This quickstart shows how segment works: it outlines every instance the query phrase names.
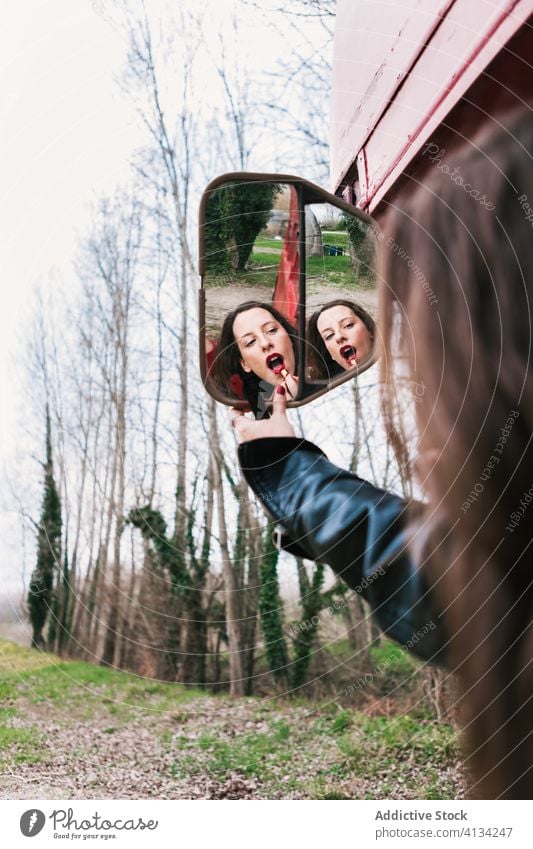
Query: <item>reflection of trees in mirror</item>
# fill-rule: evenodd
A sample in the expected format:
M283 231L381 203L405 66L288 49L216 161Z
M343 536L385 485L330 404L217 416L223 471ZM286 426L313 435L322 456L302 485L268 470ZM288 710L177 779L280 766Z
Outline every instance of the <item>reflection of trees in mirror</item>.
M351 266L357 280L358 285L363 288L374 287L376 283L375 273L376 265L376 240L373 230L363 221L350 215L345 215L343 220L346 228L348 240L348 248Z
M376 252L375 239L372 229L364 222L347 214L335 221L324 221L321 225L321 252L307 252L306 261L306 268L308 284L308 291L314 292L318 286L326 285L353 294L356 290L370 291L374 289L376 284L375 268L376 264Z
M208 275L207 283L212 286L224 285L239 278L246 270L254 247L254 242L266 225L271 215L276 198L284 188L280 185L272 182L243 183L227 184L213 190L206 205L204 233L206 268ZM277 265L276 257L268 259L266 264ZM247 274L246 283L252 282Z

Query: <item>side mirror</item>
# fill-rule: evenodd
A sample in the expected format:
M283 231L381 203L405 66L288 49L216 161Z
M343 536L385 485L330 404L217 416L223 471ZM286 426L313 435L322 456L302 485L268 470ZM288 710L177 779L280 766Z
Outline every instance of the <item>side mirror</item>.
M200 371L207 392L218 401L241 408L249 405L258 417L267 414L275 384L284 383L288 389L288 406L301 406L371 367L375 361L375 324L377 307L376 264L378 227L369 216L315 185L293 176L239 173L220 176L208 185L201 199L199 228L201 289L199 295L200 337Z

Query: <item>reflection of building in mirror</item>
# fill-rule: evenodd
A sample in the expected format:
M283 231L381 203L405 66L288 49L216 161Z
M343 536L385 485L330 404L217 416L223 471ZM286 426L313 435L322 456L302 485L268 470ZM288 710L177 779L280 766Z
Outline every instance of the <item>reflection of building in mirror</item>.
M291 206L294 202L295 191L294 187L287 185L276 197L271 215L265 229L268 236L279 240L285 237L288 224L291 218ZM305 206L305 248L307 256L321 256L323 248L321 227L313 211L310 206Z
M306 336L306 358L308 378L313 381L330 380L345 372L358 368L367 362L373 354L375 333L375 322L371 315L362 305L350 300L339 298L327 302L312 313L307 321Z

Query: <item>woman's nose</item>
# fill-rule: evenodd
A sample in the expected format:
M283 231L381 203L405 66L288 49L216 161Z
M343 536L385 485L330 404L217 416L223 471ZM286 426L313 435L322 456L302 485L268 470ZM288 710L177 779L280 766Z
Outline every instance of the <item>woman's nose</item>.
M268 350L273 347L273 343L271 339L267 336L265 335L263 338L262 343L262 347L264 351Z
M346 342L346 337L344 334L342 329L339 329L337 332L335 337L337 342L339 345Z

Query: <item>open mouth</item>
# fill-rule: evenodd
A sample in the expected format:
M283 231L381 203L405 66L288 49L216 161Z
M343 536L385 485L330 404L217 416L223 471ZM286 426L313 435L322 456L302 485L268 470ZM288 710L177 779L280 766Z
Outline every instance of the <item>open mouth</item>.
M340 350L341 356L349 362L352 363L353 359L354 361L357 353L356 348L350 345L344 345Z
M281 373L284 368L284 361L283 356L278 353L274 353L269 355L266 359L266 363L267 367L273 371L276 375Z

